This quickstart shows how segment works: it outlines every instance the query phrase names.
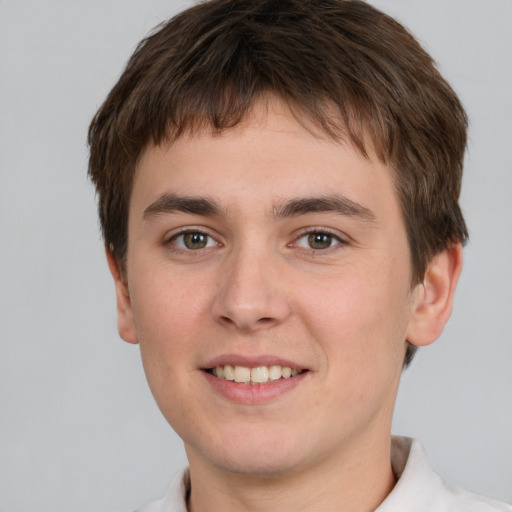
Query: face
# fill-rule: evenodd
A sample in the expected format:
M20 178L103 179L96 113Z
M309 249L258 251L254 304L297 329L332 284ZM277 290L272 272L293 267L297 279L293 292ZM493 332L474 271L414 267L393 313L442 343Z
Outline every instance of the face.
M390 435L391 417L414 306L408 243L390 169L372 157L367 159L348 144L340 144L312 134L299 125L286 108L276 101L269 109L257 107L251 117L238 126L215 135L206 132L180 139L169 147L149 146L142 156L135 177L130 207L126 286L118 283L119 327L124 340L140 343L144 366L152 392L164 416L183 439L191 462L242 473L274 474L300 470L342 457L352 449L361 452Z

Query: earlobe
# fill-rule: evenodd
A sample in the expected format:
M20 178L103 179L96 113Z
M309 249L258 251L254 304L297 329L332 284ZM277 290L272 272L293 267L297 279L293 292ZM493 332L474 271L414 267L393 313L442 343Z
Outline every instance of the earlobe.
M106 247L106 255L109 268L115 283L115 287L117 304L118 326L119 334L124 341L135 344L138 343L137 334L134 321L129 291L124 277L121 273L117 262L114 256L108 247Z
M462 268L462 244L455 244L435 256L428 266L423 282L416 287L413 293L413 313L407 331L407 341L413 345L424 346L433 343L441 334L451 314L455 290Z

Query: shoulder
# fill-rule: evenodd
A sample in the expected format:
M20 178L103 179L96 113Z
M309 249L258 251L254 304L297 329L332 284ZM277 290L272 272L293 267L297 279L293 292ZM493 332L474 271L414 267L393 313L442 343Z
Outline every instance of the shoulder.
M394 437L392 447L392 462L393 470L397 478L397 483L394 490L377 510L376 512L393 512L414 510L418 512L512 512L512 506L496 500L475 494L458 487L448 484L433 471L420 444L410 438Z
M460 488L448 485L443 483L444 490L439 496L439 504L443 507L439 509L448 512L512 512L512 506L494 499L472 493Z
M142 508L137 510L136 512L187 512L187 507L186 503L188 494L190 489L190 478L188 468L185 467L175 476L168 491L162 499L151 503Z

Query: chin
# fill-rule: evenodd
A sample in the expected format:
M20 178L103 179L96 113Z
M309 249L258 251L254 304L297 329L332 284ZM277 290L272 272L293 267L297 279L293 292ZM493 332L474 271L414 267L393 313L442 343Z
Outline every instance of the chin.
M298 458L296 459L289 456L289 454L279 453L264 453L260 450L249 453L229 453L220 457L216 457L216 465L223 470L245 476L249 476L259 478L274 478L281 477L296 471L301 462Z
M213 440L200 446L192 447L186 443L186 450L190 461L196 460L197 456L203 460L208 460L211 465L223 470L243 476L250 476L260 478L274 478L292 473L308 465L312 447L308 447L308 442L290 435L289 431L283 432L276 428L268 427L264 430L253 429L249 435L225 435L222 440Z

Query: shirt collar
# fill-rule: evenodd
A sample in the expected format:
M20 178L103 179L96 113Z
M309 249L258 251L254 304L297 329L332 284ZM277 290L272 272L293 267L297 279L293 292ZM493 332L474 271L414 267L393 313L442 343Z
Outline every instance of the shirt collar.
M392 440L391 459L392 466L397 482L393 490L375 512L408 512L412 510L419 512L432 510L432 505L443 488L443 484L441 480L432 470L420 444L411 438L394 436ZM188 468L184 468L181 472L177 474L164 498L146 508L142 512L187 512L186 500L190 490L190 478Z
M395 487L375 512L398 512L414 510L418 512L425 510L432 510L431 506L432 502L442 489L443 485L438 475L433 471L419 442L407 437L392 437L391 460L392 468L397 480Z

